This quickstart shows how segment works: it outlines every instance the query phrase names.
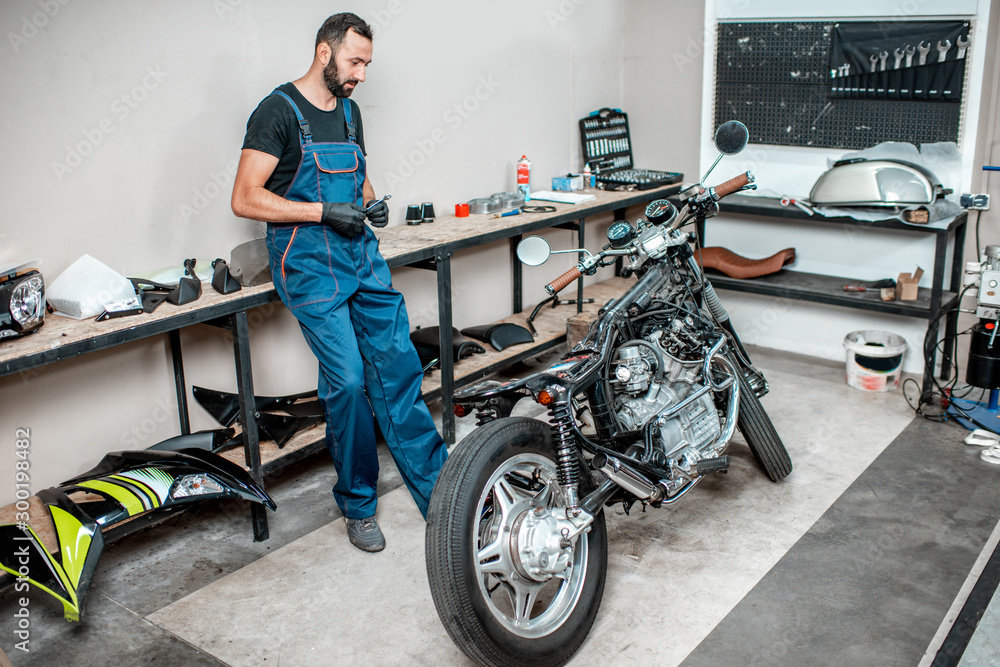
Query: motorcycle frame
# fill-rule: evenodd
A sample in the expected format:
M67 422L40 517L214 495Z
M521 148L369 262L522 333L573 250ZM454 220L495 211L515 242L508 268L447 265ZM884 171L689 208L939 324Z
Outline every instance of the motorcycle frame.
M656 293L676 271L690 275L689 287L703 287L710 283L693 257L690 245L683 243L669 247L666 258L648 267L638 281L618 299L602 310L584 338L556 364L524 378L506 383L483 382L456 392L454 398L456 406L477 411L479 426L500 417L508 416L517 402L529 396L539 400L542 391L553 397L547 405L556 443L560 485L566 490L571 510L578 509L593 516L621 489L656 506L676 502L701 480L701 476L690 476L679 488L671 489L653 481L672 478L671 473L647 460L639 460L624 453L625 448L640 441L644 444L644 459L651 451L657 420L650 420L642 431L623 431L612 416L609 434L595 442L582 433L572 411L574 399L604 380L604 372L617 341L616 333L628 332L627 340L633 337L628 310L644 294ZM733 354L733 349L743 350L733 329L716 320L720 336L704 354L703 365L704 387L658 417L668 416L709 391L729 391L725 427L712 447L718 455L724 451L735 431L740 391L734 373L742 372L740 354ZM579 461L582 451L588 451L596 460L590 463L608 479L581 501L577 494ZM718 384L712 379L712 365L717 362L725 367L729 377Z

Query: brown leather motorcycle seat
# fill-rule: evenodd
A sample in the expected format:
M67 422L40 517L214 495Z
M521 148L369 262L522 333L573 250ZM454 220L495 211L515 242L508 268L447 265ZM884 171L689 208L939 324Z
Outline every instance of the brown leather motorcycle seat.
M741 256L725 248L719 247L707 247L695 252L695 256L703 267L717 270L730 277L741 279L753 278L778 272L784 266L795 261L795 248L787 248L780 251L769 257L755 260Z

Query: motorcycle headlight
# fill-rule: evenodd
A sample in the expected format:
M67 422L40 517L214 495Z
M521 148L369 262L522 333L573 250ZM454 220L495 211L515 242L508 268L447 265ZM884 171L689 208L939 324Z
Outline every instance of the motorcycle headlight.
M0 277L0 338L16 337L30 333L38 329L44 322L45 308L44 281L41 273L36 270L32 270L20 275L13 275L4 279Z

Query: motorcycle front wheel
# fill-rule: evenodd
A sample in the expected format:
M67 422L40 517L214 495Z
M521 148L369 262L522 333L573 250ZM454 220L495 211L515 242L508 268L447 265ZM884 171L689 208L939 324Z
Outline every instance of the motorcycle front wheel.
M792 463L787 451L774 426L755 393L742 373L736 373L740 388L740 403L738 407L737 425L747 442L755 460L771 481L776 482L786 477L792 471Z
M570 546L564 538L566 501L557 477L557 459L549 425L530 419L517 417L494 420L473 432L451 453L439 476L429 505L426 533L426 563L430 587L437 612L451 638L466 655L484 666L563 665L580 648L593 624L603 595L607 563L607 534L604 512L599 513L587 531L573 539ZM594 488L590 476L580 462L580 497Z

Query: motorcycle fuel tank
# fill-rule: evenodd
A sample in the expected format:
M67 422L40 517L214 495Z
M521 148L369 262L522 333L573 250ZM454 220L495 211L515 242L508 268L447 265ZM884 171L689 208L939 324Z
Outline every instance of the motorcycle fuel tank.
M846 206L893 206L930 204L936 199L937 189L933 175L911 164L886 160L865 160L836 165L819 177L811 192L810 201L815 205Z

